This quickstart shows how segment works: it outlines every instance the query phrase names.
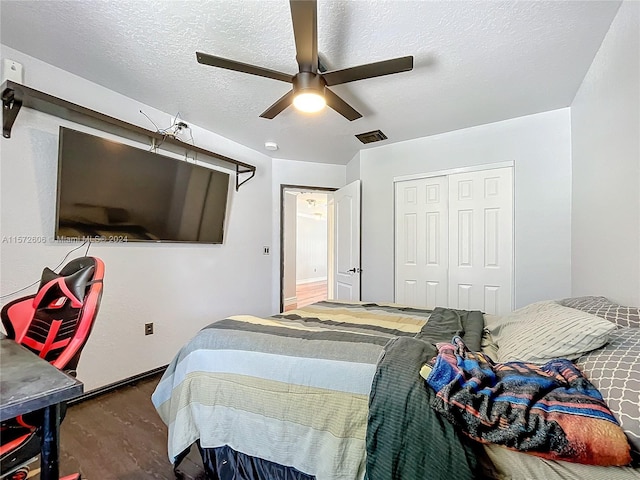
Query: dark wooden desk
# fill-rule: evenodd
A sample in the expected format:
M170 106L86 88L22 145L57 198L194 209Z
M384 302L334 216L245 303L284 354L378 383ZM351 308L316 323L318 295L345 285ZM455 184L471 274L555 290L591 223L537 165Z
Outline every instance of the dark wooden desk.
M0 332L0 422L43 408L44 415L43 434L41 446L41 480L59 480L59 444L60 404L83 394L83 383L61 371L22 346L9 339Z

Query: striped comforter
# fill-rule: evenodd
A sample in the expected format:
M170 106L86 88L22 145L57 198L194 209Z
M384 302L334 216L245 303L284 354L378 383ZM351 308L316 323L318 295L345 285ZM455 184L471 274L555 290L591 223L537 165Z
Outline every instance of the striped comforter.
M351 480L364 478L366 461L365 448L369 395L378 360L386 343L393 337L417 335L432 311L404 307L390 304L321 302L307 307L271 317L235 316L213 323L202 330L180 350L169 366L152 396L152 400L163 421L169 426L168 450L171 461L198 439L205 448L227 445L240 452L292 467L322 480L337 479Z

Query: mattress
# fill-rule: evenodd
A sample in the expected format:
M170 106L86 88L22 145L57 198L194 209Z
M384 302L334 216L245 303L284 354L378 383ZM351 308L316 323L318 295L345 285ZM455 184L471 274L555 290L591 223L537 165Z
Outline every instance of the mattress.
M202 330L179 351L165 373L152 397L156 409L169 428L168 453L172 462L196 440L208 453L225 446L238 452L314 476L319 480L359 480L364 478L367 465L367 433L371 389L387 345L391 339L419 337L433 311L391 304L330 302L320 303L272 317L235 316L213 323ZM566 462L546 460L498 446L477 444L484 477L499 480L547 479L552 480L640 479L640 470L627 467L596 467ZM495 358L496 346L486 334L481 349ZM417 442L428 450L428 442ZM407 478L390 475L388 479Z
M378 360L386 343L392 338L417 335L431 312L388 304L321 302L301 309L272 317L235 316L213 323L202 330L179 351L163 376L152 397L156 409L169 428L168 451L171 461L198 439L203 448L228 446L235 450L316 476L318 480L359 479L364 477L366 460L365 447L369 395Z

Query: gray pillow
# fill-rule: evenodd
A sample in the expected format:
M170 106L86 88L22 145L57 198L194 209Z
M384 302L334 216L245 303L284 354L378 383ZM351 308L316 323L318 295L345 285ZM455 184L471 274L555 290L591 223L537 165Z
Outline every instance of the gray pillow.
M546 301L532 304L514 311L495 322L491 333L498 346L499 362L519 361L543 363L555 358L565 358L573 360L588 352L601 347L608 342L609 335L616 327L610 322L594 315L563 306L553 301Z
M561 305L587 312L608 320L612 322L620 328L627 327L640 328L640 308L624 306L614 303L605 297L599 296L583 296L563 299L559 302Z
M618 420L626 434L632 448L632 456L636 459L640 458L640 328L620 328L612 333L610 341L606 346L582 356L575 362L577 366L594 386L599 390L610 409Z

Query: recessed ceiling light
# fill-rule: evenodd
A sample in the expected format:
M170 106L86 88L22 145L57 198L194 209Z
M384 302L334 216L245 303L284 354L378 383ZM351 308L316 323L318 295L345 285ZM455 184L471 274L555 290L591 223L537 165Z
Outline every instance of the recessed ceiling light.
M278 150L278 146L277 143L273 142L265 142L265 149L270 151L274 151Z

